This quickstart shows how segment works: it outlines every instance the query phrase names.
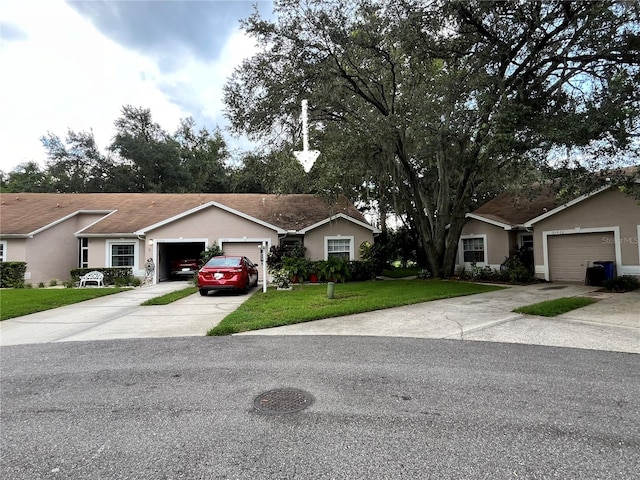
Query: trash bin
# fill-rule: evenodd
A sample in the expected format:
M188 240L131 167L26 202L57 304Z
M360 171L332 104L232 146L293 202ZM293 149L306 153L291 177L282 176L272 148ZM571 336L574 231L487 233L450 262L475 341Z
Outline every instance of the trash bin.
M588 267L586 273L585 285L590 286L602 286L605 279L605 270L604 266L600 265L595 265L592 267Z
M594 266L598 266L598 265L603 267L605 271L605 275L604 279L607 280L611 279L615 277L615 262L613 261L597 261L593 262Z

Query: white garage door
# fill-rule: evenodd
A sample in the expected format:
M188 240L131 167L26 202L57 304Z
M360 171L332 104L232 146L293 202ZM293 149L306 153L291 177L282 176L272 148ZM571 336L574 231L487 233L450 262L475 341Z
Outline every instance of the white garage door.
M603 232L600 233L556 235L548 237L548 245L550 280L557 282L583 283L585 279L586 268L596 261L615 261L615 249L613 232Z
M225 242L221 245L225 255L232 256L245 256L251 260L256 265L260 266L260 253L258 247L263 244L260 242Z

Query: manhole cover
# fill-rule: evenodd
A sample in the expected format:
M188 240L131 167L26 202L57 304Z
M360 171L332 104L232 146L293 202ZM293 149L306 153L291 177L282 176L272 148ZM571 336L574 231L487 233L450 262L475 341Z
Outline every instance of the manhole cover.
M550 286L539 289L542 290L558 290L563 289L568 287L564 285L560 285L562 286Z
M269 414L286 414L298 412L304 409L313 403L313 397L308 393L298 389L287 388L277 389L266 392L258 396L254 401L254 406L259 412Z

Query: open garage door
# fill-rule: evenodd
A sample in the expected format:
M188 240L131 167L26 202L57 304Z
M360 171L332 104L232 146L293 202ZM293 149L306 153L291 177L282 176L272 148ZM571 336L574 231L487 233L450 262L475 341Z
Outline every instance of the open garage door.
M158 257L156 266L159 281L165 281L179 279L171 275L171 263L178 260L185 260L194 259L199 260L201 254L205 249L205 242L201 241L194 241L174 242L158 240Z
M260 253L259 248L262 244L262 242L253 242L225 242L221 245L225 255L232 256L245 256L251 260L256 265L260 266Z
M548 237L548 255L550 280L556 282L581 283L585 281L586 268L596 261L615 261L615 248L613 232L600 232L598 233L554 235Z

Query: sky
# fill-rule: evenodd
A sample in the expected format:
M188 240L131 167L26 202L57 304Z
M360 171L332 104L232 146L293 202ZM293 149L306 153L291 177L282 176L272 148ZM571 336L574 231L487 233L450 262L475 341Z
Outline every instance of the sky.
M255 4L262 16L270 17L273 3L266 0L96 0L74 1L52 0L1 0L0 5L0 169L6 173L26 161L35 161L44 167L47 155L39 139L50 132L64 139L68 130L93 132L98 145L103 151L114 136L113 122L119 117L123 105L149 108L154 120L170 133L177 129L180 118L193 117L198 126L212 130L217 126L224 128L222 89L226 79L241 61L255 52L254 42L240 31L239 19L252 15ZM230 146L240 148L249 144L225 134Z

